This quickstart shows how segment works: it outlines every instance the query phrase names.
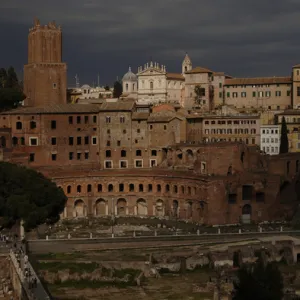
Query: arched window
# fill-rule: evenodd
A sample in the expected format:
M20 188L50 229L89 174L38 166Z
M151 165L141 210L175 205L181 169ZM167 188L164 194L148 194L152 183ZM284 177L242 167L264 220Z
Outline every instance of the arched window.
M30 121L30 129L34 129L38 126L36 126L36 122L34 121Z
M129 190L130 192L134 192L134 184L129 184Z
M181 193L184 194L185 193L185 189L184 186L181 186Z
M92 186L93 185L89 184L87 186L87 192L92 192Z
M174 193L178 193L178 188L176 184L174 187Z
M81 185L78 185L77 188L77 193L81 193Z
M71 185L67 186L67 194L70 194L71 192L71 186L69 186Z
M150 89L153 89L153 82L151 80L150 85Z
M159 183L157 186L157 192L161 192L161 185Z
M126 84L126 91L128 91L128 84Z
M113 184L109 184L108 187L108 192L113 192Z
M17 123L16 121L16 128L17 130L21 130L22 128L22 122L18 121Z
M25 138L23 137L20 138L20 143L21 145L25 145Z
M144 188L143 190L143 184L139 184L139 192L143 192Z
M169 192L170 190L170 185L168 183L165 187L165 192Z
M98 192L102 192L102 184L98 184L97 188Z
M188 187L188 194L191 195L191 187Z
M121 157L126 157L126 150L121 150Z

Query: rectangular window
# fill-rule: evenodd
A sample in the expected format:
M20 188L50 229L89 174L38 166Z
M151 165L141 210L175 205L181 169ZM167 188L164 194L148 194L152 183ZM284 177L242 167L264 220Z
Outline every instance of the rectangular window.
M80 124L81 122L81 116L77 116L77 124Z
M73 137L69 137L69 145L74 145L74 138Z
M93 116L93 123L97 123L97 116Z
M56 161L57 159L57 154L51 154L51 157L52 161Z
M220 81L219 86L219 88L222 88L222 83Z
M254 90L252 93L252 97L256 97L256 92Z
M69 116L68 121L69 119L69 124L73 124L73 116Z
M219 98L222 98L223 97L223 93L221 92L219 92Z
M85 125L86 124L88 124L89 118L88 116L84 116Z
M242 92L241 95L241 97L245 98L246 96L246 92Z
M117 146L121 146L121 141L119 139L117 142Z
M38 146L38 138L32 137L30 137L29 140L29 145L32 146Z
M281 91L276 91L275 94L275 96L280 97L281 95Z
M127 160L120 160L120 168L127 168Z
M271 91L266 91L266 95L264 96L269 97L271 96Z
M30 153L29 157L29 161L32 162L36 161L35 160L35 153Z
M74 153L73 152L69 152L69 160L73 160L74 156Z
M111 146L111 144L110 140L107 140L106 146L109 147Z
M291 91L289 89L287 92L287 96L291 96Z
M89 152L85 152L84 155L85 160L88 160L89 158Z
M300 86L298 86L297 89L297 96L300 96Z
M90 144L89 143L89 136L85 136L84 139L85 146L86 145Z
M105 168L108 169L112 168L113 165L111 160L107 160L106 162L105 160Z
M135 167L138 168L142 168L143 166L143 160L135 160Z
M77 152L77 160L81 160L81 152Z
M226 95L228 99L230 96L230 92L226 92L228 93Z
M155 159L150 159L150 167L155 167L157 164L157 160Z
M92 145L97 145L97 137L93 136L95 137L92 137Z
M51 120L51 129L56 129L56 121L55 120Z
M81 137L77 137L77 145L81 145Z
M56 145L57 143L56 137L52 137L51 140L51 145Z

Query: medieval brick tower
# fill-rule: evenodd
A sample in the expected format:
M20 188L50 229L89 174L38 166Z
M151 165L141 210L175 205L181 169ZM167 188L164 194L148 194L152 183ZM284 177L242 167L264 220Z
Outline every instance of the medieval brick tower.
M52 104L66 103L67 77L67 67L65 63L62 63L62 32L60 26L56 26L55 22L50 22L48 25L42 26L37 18L36 20L35 18L34 27L29 30L28 43L28 64L24 66L24 92L26 96L25 105L32 106L40 106Z

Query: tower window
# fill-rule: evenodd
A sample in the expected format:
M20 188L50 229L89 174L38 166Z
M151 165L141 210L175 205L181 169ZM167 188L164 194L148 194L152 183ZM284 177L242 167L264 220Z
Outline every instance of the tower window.
M57 89L57 84L55 83L53 83L53 89Z

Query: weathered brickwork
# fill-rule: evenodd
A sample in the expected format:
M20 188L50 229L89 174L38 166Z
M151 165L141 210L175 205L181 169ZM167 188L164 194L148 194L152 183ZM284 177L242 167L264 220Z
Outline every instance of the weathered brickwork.
M24 92L26 96L25 104L31 106L47 105L55 103L66 103L67 77L67 68L66 64L62 62L62 32L60 26L56 26L55 22L51 22L47 25L41 25L39 20L35 20L34 27L29 30L28 41L28 64L24 66Z

